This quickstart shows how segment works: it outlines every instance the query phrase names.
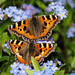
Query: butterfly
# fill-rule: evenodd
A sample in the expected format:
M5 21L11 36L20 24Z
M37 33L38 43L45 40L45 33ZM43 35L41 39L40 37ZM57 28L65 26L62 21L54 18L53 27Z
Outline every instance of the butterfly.
M42 58L46 58L49 54L55 51L56 46L54 44L50 43L36 43L35 45L33 41L29 43L23 41L15 40L11 40L13 39L9 40L8 39L7 45L11 50L12 54L15 54L15 58L16 62L18 62L31 65L32 64L31 57L32 55L35 59L36 60L38 61L39 64L42 60Z
M24 40L25 41L30 42L31 41L35 41L33 42L40 40L47 40L47 39L52 33L52 31L59 22L60 24L60 17L56 15L48 15L40 16L34 17L36 16L32 15L32 18L29 18L25 20L17 22L14 24L8 27L9 32L14 34L18 36L23 38Z

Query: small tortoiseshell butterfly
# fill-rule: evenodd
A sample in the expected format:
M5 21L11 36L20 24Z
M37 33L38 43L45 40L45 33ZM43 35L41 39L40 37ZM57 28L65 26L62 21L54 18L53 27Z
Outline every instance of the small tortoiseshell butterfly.
M25 42L16 40L8 40L7 44L8 46L8 48L9 46L13 54L15 54L15 56L16 62L20 62L25 64L29 64L29 66L32 62L31 60L31 56L32 56L40 63L42 59L43 58L47 57L50 53L54 52L56 47L54 44L50 43L38 43L34 44L34 42L30 42L29 44Z
M52 31L59 22L60 24L60 17L56 15L47 15L35 17L33 14L32 18L29 18L25 20L18 22L16 22L16 23L12 25L8 28L9 32L13 33L20 37L23 37L24 40L29 42L32 41L42 40L46 40L52 33Z

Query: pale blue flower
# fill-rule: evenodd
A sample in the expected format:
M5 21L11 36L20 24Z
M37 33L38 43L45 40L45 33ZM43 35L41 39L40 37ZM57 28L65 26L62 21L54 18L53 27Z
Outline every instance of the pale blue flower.
M62 65L61 61L60 61L57 59L56 59L53 61L58 63L56 64Z
M50 8L50 6L49 6L47 7L46 7L45 11L46 13L54 11Z
M62 11L58 12L60 13L56 13L57 15L61 17L61 21L63 18L67 18L66 12L64 10Z
M74 37L74 36L73 32L69 31L67 33L67 37L70 38L70 37Z
M0 20L3 20L4 15L2 10L1 12L1 8L0 7Z
M51 2L53 3L49 4L48 8L49 7L55 12L52 14L55 14L61 17L61 21L63 18L67 18L68 14L68 11L65 9L63 8L65 7L60 4L56 2Z
M75 5L74 0L67 0L67 2L71 7L73 10L75 7Z
M58 0L58 3L62 4L60 5L65 5L67 0Z
M73 26L68 30L67 35L68 38L73 37L75 36L75 27Z
M0 20L3 20L4 14L2 12L0 15Z
M18 22L22 20L22 16L21 18L20 15L16 16L18 15L14 15L12 21L14 22Z

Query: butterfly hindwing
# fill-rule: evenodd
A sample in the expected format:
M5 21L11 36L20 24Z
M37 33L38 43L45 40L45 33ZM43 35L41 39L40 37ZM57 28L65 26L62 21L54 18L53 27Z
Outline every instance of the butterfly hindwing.
M56 47L54 44L50 43L41 43L37 45L38 50L40 51L40 55L44 56L42 57L47 57L50 53L54 52Z
M25 47L26 43L22 41L16 40L8 40L7 44L8 46L8 48L9 46L13 54L17 53L23 49Z

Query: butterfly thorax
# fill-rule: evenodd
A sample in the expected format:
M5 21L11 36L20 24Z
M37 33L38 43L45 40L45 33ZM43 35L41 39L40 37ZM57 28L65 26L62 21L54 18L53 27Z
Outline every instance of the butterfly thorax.
M30 22L28 23L30 23L28 27L28 31L30 32L30 36L31 35L37 36L38 39L41 32L42 32L42 28L43 28L41 24L41 23L37 17L33 16L32 15L32 19L30 19Z

